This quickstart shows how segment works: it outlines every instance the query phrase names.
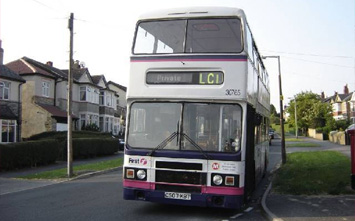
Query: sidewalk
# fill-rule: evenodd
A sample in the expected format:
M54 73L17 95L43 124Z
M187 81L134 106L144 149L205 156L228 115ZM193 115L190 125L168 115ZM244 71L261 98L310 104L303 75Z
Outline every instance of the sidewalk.
M270 220L277 220L294 221L298 220L302 221L315 220L355 220L355 195L342 195L332 196L328 195L316 196L310 196L300 195L302 196L285 195L273 193L271 187L271 193L266 192L264 197L265 201L266 211ZM286 149L287 153L310 151L322 151L331 150L340 152L350 157L350 145L345 146L332 143L328 141L322 141L311 138L301 137L305 142L316 143L320 145L320 147L313 147L309 148L301 147L289 147ZM295 142L286 142L290 144ZM350 180L350 173L349 178Z
M58 183L68 181L68 179L56 180L30 180L18 179L18 177L28 175L34 174L46 171L54 170L63 168L67 168L67 161L60 161L55 164L33 168L27 168L19 170L6 172L0 172L0 196L3 195L15 192L37 188L55 184ZM119 151L117 154L108 156L94 158L88 159L79 159L73 161L73 166L81 165L86 164L109 160L117 159L118 158L123 157L123 152ZM87 173L91 173L88 170Z

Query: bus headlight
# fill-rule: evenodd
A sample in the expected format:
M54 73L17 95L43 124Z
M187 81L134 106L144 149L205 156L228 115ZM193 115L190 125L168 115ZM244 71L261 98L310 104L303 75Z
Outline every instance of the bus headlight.
M216 185L221 185L223 183L223 179L222 176L218 175L214 175L213 179L213 183Z
M138 170L137 173L137 178L141 180L142 180L146 178L146 174L145 170Z

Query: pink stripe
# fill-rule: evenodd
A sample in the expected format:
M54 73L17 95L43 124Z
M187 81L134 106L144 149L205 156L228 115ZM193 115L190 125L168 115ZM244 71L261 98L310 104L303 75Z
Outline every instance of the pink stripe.
M142 181L130 180L124 179L123 184L124 187L140 188L143 189L152 189L152 187L150 186L152 186L150 182ZM155 189L155 184L154 187Z
M145 189L150 189L154 190L156 184L170 185L179 186L186 186L201 187L201 193L210 194L231 195L243 195L244 193L244 188L226 187L205 186L188 184L165 183L153 183L144 181L130 180L125 179L123 182L123 186L126 187L136 188Z
M157 59L153 60L131 60L131 62L181 62L192 61L190 62L197 61L205 62L216 61L222 61L220 62L229 61L247 61L247 59L183 59L164 59L158 60L160 59Z
M196 187L204 187L201 185L188 184L178 183L168 183L162 182L158 182L154 184L170 185L173 186L181 186Z
M202 189L202 193L211 194L229 195L243 195L244 193L244 188L226 187L222 187L208 186L204 186Z

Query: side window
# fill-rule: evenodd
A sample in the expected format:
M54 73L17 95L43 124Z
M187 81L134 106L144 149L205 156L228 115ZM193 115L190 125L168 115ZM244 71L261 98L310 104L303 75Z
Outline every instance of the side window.
M134 53L153 53L154 47L154 43L155 41L154 36L147 31L142 28L143 27L138 27L136 41L134 51Z
M254 46L253 49L253 54L254 66L257 70L258 68L258 63L257 65L258 61L258 54Z
M248 25L246 27L247 35L246 33L247 40L246 38L247 42L247 49L249 57L250 58L252 62L254 62L253 51L253 42L252 44L253 40L252 37L251 32Z

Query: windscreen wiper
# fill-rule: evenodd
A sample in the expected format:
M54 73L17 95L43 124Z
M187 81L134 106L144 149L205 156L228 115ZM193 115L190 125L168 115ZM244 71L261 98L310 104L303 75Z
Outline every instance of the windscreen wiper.
M197 150L199 150L200 153L204 155L207 160L212 160L212 159L199 145L186 134L184 133L182 133L182 136L188 140Z
M150 152L146 155L151 156L152 156L156 150L162 149L164 148L173 140L178 136L178 133L177 132L173 132L169 137L164 140L156 147Z

